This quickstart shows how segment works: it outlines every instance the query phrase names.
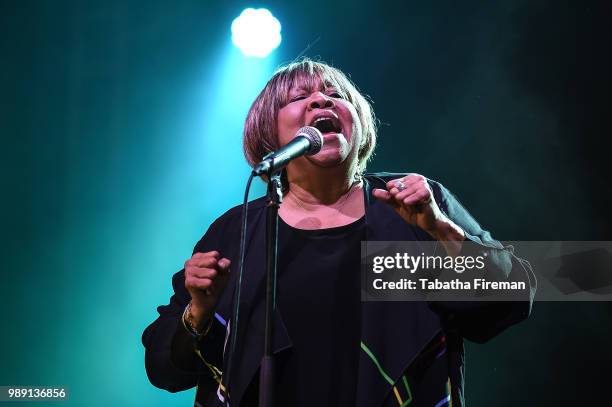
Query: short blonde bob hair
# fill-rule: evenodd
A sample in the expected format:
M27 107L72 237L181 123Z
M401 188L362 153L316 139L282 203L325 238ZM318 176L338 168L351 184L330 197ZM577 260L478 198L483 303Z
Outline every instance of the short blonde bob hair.
M341 97L350 102L356 109L362 129L362 140L358 151L357 176L361 176L365 171L367 162L373 153L376 143L376 119L371 105L346 75L341 71L325 63L305 58L295 62L291 63L278 69L254 101L247 115L243 135L243 146L245 157L252 167L262 160L265 155L279 148L277 118L279 110L289 102L289 92L298 83L313 91L321 86L328 87L334 87Z

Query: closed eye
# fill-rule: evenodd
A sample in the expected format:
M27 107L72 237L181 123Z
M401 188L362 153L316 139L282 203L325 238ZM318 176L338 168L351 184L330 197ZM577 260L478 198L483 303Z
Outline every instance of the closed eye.
M331 92L333 93L329 93L328 96L335 98L343 98L343 97L340 93L336 92Z
M292 97L289 102L290 103L301 100L306 98L306 96L304 95L299 95Z

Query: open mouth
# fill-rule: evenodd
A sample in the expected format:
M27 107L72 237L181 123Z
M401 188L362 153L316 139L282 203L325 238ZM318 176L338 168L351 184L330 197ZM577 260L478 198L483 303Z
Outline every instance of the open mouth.
M324 116L326 117L319 117L314 119L310 125L318 129L322 134L329 133L342 133L342 128L340 124L339 120L334 117Z

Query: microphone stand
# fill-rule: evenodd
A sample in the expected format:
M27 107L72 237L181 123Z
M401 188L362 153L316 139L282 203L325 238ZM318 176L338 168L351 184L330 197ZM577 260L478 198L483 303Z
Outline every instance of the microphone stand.
M259 399L259 407L275 407L276 384L275 365L273 350L274 327L276 308L277 257L278 239L278 211L282 198L282 188L280 176L280 171L273 174L268 173L267 210L267 232L266 236L267 244L267 267L266 290L265 328L264 345L264 350L260 368Z

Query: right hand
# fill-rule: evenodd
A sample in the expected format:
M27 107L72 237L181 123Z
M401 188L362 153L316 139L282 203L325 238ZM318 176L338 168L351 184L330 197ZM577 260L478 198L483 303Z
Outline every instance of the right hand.
M202 323L211 316L218 301L225 289L229 278L229 274L230 260L221 257L218 251L212 251L204 253L195 253L190 259L185 262L185 286L192 298L191 312L198 323Z

